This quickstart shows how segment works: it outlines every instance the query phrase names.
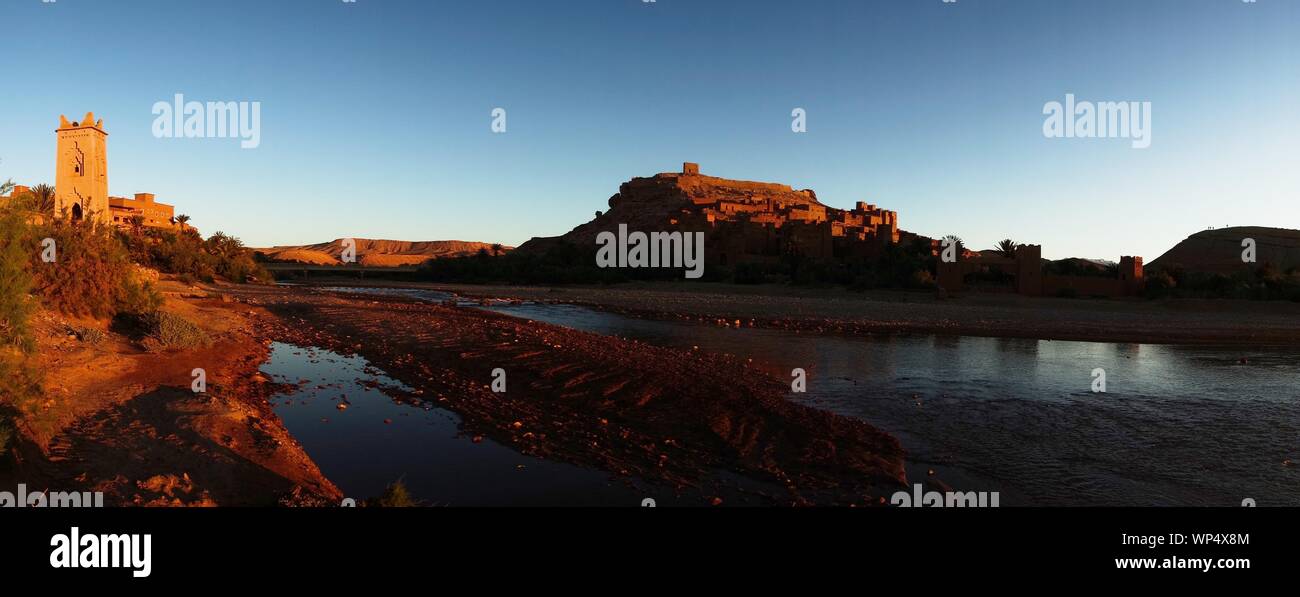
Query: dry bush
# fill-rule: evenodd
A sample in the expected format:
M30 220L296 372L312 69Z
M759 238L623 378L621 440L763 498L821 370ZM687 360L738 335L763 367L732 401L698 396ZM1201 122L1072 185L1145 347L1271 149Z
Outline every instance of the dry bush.
M149 351L174 350L180 350L209 346L211 341L207 334L193 323L178 315L162 311L155 311L144 318L145 326L148 331L142 343Z
M107 318L119 312L147 313L157 308L162 301L151 283L140 276L129 259L126 247L118 240L109 226L86 221L75 223L57 220L48 224L35 227L35 237L54 239L57 258L54 263L46 263L40 259L40 251L33 252L29 264L35 283L35 290L49 308L71 315Z

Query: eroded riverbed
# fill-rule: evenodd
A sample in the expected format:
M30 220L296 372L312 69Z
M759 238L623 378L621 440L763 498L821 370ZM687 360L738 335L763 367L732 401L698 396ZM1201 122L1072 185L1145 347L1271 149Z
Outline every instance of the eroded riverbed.
M1249 497L1261 505L1300 505L1300 473L1295 465L1300 447L1300 351L913 335L850 337L636 319L563 304L490 302L480 308L587 331L630 338L665 346L692 347L749 358L776 376L787 377L796 366L809 372L808 391L791 399L837 413L860 418L900 438L909 453L909 477L915 480L931 471L958 489L1000 491L1003 505L1237 505ZM442 303L449 295L425 290L347 289L354 292L396 294ZM1106 370L1107 392L1091 392L1094 369Z
M563 463L527 456L490 439L462 434L460 416L431 402L393 397L404 386L358 356L346 356L318 348L272 343L270 357L261 369L277 382L300 385L297 391L274 396L271 401L276 413L325 474L349 496L359 500L380 495L389 484L399 480L426 506L636 505L648 497L671 504L677 497L661 489L613 480L609 474Z

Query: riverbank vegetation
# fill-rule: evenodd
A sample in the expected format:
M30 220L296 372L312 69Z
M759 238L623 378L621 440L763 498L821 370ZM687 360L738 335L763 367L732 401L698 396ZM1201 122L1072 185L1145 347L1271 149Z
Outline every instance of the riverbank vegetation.
M28 403L37 392L36 371L29 360L36 346L30 320L36 305L30 294L33 284L28 262L29 234L25 219L17 212L0 207L0 461L5 460L15 429L13 422L15 415L10 405L17 406Z
M1180 265L1150 269L1146 273L1146 295L1150 298L1193 298L1300 301L1300 268L1291 268L1283 272L1269 263L1252 269L1244 269L1231 274L1189 271Z
M145 350L171 350L207 346L208 340L191 321L163 311L164 299L156 286L159 272L174 273L184 281L227 279L239 283L269 281L270 277L238 239L217 232L205 241L194 231L147 230L137 226L123 231L90 218L75 222L49 215L47 191L37 186L38 192L0 200L0 426L13 432L15 419L35 412L43 392L38 349L37 315L43 312L69 318L102 322L98 326L78 324L68 328L82 343L97 344L105 334L103 322L129 319L146 323L146 330L136 339Z
M268 283L273 279L263 265L255 260L254 253L237 238L218 231L204 240L195 229L174 230L135 227L117 232L120 242L126 246L133 262L166 273L175 274L189 282L199 281L211 283L221 278L234 283Z
M906 245L890 245L876 258L847 261L818 260L794 251L762 261L747 262L730 266L708 264L700 281L744 284L787 284L797 286L841 286L856 290L885 289L934 289L936 261L927 244L914 243ZM546 284L612 284L636 281L667 281L684 279L682 268L601 268L596 266L596 248L583 248L570 243L559 242L538 253L511 252L496 257L483 250L474 256L431 260L420 266L420 280L447 283L535 285Z

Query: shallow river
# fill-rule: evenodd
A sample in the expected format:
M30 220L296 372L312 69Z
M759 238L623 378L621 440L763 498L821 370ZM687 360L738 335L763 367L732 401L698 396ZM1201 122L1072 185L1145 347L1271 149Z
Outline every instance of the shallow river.
M753 359L756 364L787 380L795 367L808 371L807 392L791 398L822 409L862 419L900 438L909 454L909 476L916 479L930 472L957 489L999 491L1002 505L1239 505L1248 497L1261 505L1300 505L1300 437L1300 350L1263 350L916 335L850 337L636 319L569 305L524 303L483 307L510 315L667 346L694 347ZM353 427L334 419L323 425L319 418L336 416L331 400L299 421L288 413L308 410L295 405L278 411L327 475L349 491L371 492L396 477L381 463L416 453L400 474L418 496L446 503L628 503L657 492L609 483L605 474L521 456L506 447L474 445L466 438L455 440L473 448L467 452L444 442L429 450L429 436L456 437L455 414L397 405L381 395L374 400L375 414ZM301 371L310 362L279 348L264 371L318 381L324 373L340 383L360 377L343 362ZM417 290L348 289L443 301L445 293ZM1106 392L1093 393L1094 369L1105 370ZM413 418L428 429L408 431L396 421ZM427 479L460 478L453 492ZM364 448L369 456L360 461L346 451Z

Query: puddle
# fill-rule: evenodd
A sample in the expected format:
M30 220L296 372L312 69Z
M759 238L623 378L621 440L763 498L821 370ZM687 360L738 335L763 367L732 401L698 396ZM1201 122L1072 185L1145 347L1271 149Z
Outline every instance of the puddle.
M383 389L404 387L359 356L346 356L322 349L273 342L269 359L260 369L276 381L293 384L305 381L295 393L274 396L270 401L288 429L323 471L346 495L359 500L380 495L388 485L400 478L418 501L431 506L640 506L643 499L652 496L660 506L679 502L673 492L660 488L631 487L603 472L525 455L485 437L478 443L459 429L461 419L455 413L428 403L417 405L395 401ZM344 401L349 406L343 411L337 406Z

